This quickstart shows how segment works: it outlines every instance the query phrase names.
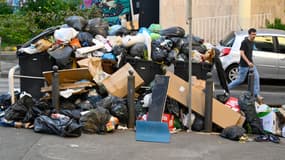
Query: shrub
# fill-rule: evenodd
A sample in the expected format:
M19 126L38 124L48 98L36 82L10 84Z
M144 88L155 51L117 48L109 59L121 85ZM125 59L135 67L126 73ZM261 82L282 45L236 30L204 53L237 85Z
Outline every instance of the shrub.
M20 15L9 14L7 15L0 15L0 37L2 37L2 42L8 44L14 45L21 44L25 42L37 34L41 31L30 19L29 17Z
M275 18L273 23L271 23L268 21L266 22L266 26L267 28L278 29L285 30L285 24L283 24L280 18Z
M6 4L8 3L4 2L0 2L0 6L1 10L0 8L0 14L12 14L13 12L13 7L12 7Z
M75 15L84 17L85 19L89 19L97 17L102 17L101 10L95 7L91 7L93 8L82 10L80 9L72 11L72 10L64 10L56 12L46 12L48 13L40 12L28 12L26 13L27 17L29 17L34 20L34 22L40 30L41 29L46 29L46 28L58 25L64 24L64 19L70 16L71 16Z

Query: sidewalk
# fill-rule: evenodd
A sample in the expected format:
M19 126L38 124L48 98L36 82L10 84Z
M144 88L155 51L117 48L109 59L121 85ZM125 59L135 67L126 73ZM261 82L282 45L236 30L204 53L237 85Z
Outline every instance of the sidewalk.
M0 137L1 141L0 152L0 159L3 160L77 160L81 159L88 160L160 160L190 160L194 159L201 160L219 160L223 159L236 160L252 160L257 159L261 160L278 159L284 159L284 139L281 140L281 144L275 144L271 142L247 142L242 144L237 141L233 141L222 138L216 134L212 135L200 132L201 133L193 132L191 133L181 132L177 134L171 134L171 143L158 143L140 142L135 140L135 132L130 130L123 131L121 130L116 130L115 132L102 135L94 134L82 134L82 136L77 138L65 138L53 135L34 133L33 130L25 129L6 128L0 127Z

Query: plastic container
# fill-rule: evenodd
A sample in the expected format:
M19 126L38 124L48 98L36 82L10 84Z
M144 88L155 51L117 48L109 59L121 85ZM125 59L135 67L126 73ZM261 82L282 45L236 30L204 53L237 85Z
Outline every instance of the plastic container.
M52 61L49 56L50 55L45 52L41 53L33 54L32 55L23 53L23 54L18 55L19 60L20 72L21 76L29 76L27 77L21 77L20 80L20 87L21 91L25 91L29 93L36 99L40 99L44 94L40 91L42 86L43 88L44 86L44 79L40 79L32 78L33 77L38 77L43 78L42 72L52 70L53 61ZM31 78L28 77L30 76Z
M119 122L118 118L117 118L113 116L111 116L111 117L107 124L106 125L107 132L111 132L111 131L115 130L117 124L118 126Z

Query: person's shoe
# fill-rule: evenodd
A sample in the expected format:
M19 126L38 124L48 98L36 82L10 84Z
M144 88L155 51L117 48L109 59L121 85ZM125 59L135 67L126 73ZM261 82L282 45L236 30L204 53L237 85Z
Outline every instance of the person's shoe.
M269 136L267 135L259 135L253 139L257 142L262 142L269 141Z
M269 142L270 141L274 143L280 143L280 138L274 135L270 134L271 135L268 135Z

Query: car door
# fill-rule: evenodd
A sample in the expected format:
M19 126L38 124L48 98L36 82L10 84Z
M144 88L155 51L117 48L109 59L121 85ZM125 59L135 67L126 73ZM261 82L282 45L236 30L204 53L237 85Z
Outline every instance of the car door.
M283 37L279 36L278 38L277 36L278 44L278 51L279 55L278 62L279 67L278 68L278 78L281 79L285 79L285 37Z
M253 53L253 61L257 68L259 72L260 78L278 79L278 60L279 56L277 52L275 52L276 50L274 44L274 38L273 36L263 35L257 35L255 39L255 45Z

